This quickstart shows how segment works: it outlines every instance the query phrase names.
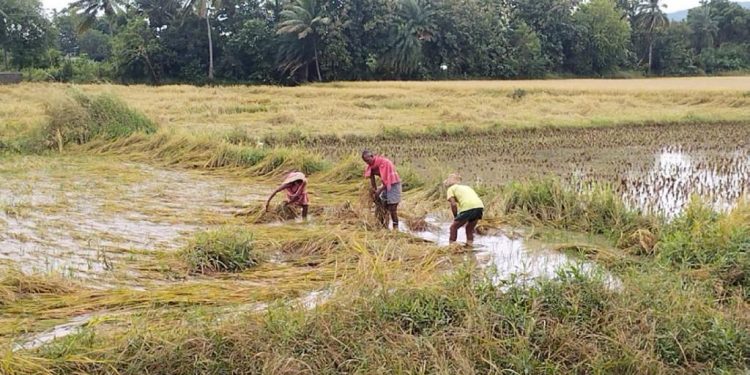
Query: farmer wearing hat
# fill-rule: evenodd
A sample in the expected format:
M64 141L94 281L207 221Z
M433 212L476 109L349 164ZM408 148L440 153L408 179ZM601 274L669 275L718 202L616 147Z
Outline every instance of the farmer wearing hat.
M484 206L482 201L474 190L469 186L460 184L461 180L461 176L457 174L451 174L443 183L447 190L447 198L450 204L454 219L450 229L449 242L452 243L456 242L458 230L465 225L467 242L467 246L473 246L474 233L478 221L483 218L483 210Z
M285 205L301 206L302 210L302 215L303 219L307 219L308 207L309 201L308 194L306 190L307 182L306 176L301 172L292 172L287 175L282 183L269 197L265 206L265 211L269 211L269 205L274 196L281 191L285 190L287 198Z
M399 221L397 209L401 199L401 181L394 165L390 160L380 155L375 155L367 149L362 152L362 158L366 165L364 176L369 177L371 185L371 195L376 204L381 204L387 209L391 217L393 230L397 230ZM378 189L376 184L375 176L379 176L382 184ZM387 217L382 224L387 227Z

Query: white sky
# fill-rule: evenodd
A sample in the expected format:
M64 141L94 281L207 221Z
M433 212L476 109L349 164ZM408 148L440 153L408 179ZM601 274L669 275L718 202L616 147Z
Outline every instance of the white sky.
M680 10L687 9L694 7L699 5L699 0L666 0L662 2L669 7L665 11L669 13ZM73 0L42 0L45 8L50 9L55 9L60 10L69 4Z

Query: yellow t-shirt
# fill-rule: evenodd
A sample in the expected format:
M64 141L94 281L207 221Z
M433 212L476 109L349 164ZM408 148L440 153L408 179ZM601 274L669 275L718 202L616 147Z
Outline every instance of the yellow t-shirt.
M484 208L483 203L475 191L470 186L455 184L447 189L447 199L455 198L458 204L458 213L472 209L479 208Z

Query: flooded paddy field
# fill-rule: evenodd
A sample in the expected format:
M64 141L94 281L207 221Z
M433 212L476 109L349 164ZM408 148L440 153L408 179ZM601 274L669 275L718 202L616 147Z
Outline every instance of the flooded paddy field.
M750 190L750 126L743 123L731 124L716 124L652 125L588 128L558 128L497 131L482 133L449 128L429 134L414 136L360 139L356 138L305 140L306 146L332 158L341 158L368 148L411 165L422 174L429 175L458 171L472 184L489 187L531 179L558 178L582 190L593 185L607 185L619 193L630 206L648 212L673 216L683 208L694 194L702 197L718 208L726 208Z
M252 138L204 138L161 130L144 120L114 139L93 137L89 144L65 143L59 132L30 145L24 138L5 140L0 160L0 374L348 373L741 373L750 367L750 209L747 202L750 127L736 122L703 127L696 124L457 132L452 129L413 134L339 138L324 136L264 145ZM359 153L365 147L395 159L405 184L398 231L383 230L370 195ZM465 246L463 229L454 245L447 240L452 218L441 182L448 172L460 172L486 203L473 247ZM302 220L277 197L266 213L263 201L291 170L306 172L311 200L309 220ZM85 113L87 104L100 100L121 114L129 111L110 96L65 104Z
M68 156L5 156L0 171L2 210L0 214L0 268L29 275L48 275L67 285L61 294L43 293L31 299L20 298L0 308L0 340L11 342L15 350L33 350L105 320L109 324L155 306L213 306L217 310L245 311L247 306L265 306L277 299L312 307L329 295L346 269L357 268L359 247L370 248L368 242L383 243L382 260L410 268L423 263L434 264L431 278L440 276L468 259L505 280L516 273L528 281L540 278L553 278L559 269L581 263L539 243L530 247L519 234L513 239L497 233L479 237L478 243L489 246L475 253L446 249L445 231L450 221L443 213L426 218L434 231L413 231L403 226L403 237L371 232L373 218L350 192L334 199L322 181L312 180L313 203L317 205L308 222L255 221L261 204L272 188L270 180L244 177L231 171L199 171L150 165L111 156L72 155ZM266 261L248 272L200 274L190 272L179 255L198 232L224 228L241 228L247 228L255 235L254 244L264 252ZM418 204L405 203L406 212Z

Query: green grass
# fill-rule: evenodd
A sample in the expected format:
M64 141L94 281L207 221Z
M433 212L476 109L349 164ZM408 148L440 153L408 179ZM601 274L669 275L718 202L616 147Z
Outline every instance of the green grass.
M255 249L252 233L244 229L235 227L227 227L225 228L197 233L194 238L181 253L182 258L186 261L191 271L197 273L232 272L239 272L257 266L265 260L264 254Z

